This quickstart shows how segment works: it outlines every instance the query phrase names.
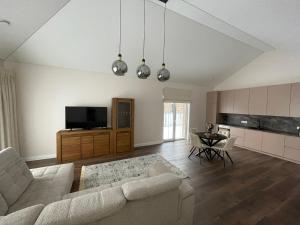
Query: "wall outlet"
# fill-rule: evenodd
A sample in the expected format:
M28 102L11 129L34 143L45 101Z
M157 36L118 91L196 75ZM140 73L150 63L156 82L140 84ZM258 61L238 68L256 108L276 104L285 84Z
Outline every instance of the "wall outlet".
M249 122L247 121L241 121L242 124L247 124Z
M297 130L300 130L300 126L297 126Z

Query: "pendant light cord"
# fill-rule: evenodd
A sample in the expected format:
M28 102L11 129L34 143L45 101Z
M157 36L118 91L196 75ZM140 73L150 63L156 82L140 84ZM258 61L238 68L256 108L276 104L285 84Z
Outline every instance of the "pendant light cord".
M122 27L121 29L122 25L121 23L122 21L122 0L119 0L119 56L121 53L121 37Z
M164 32L163 47L163 64L165 64L165 49L166 35L165 26L166 28L166 4L165 2L164 13Z
M146 8L145 10L146 6L145 7L146 3L146 0L144 0L144 31L142 32L144 32L143 36L144 34L143 41L143 61L144 59L145 52L145 48L146 34L146 27L145 29L146 23Z

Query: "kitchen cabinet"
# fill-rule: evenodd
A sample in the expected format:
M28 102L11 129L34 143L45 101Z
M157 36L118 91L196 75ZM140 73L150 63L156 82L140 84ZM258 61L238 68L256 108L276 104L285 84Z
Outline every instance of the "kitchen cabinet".
M291 97L290 112L290 116L293 117L300 117L300 83L294 83L296 84L292 84L291 89Z
M250 88L249 99L249 114L252 115L266 115L267 111L267 102L268 94L267 87L259 87L255 88Z
M285 141L285 136L283 135L271 133L265 132L263 132L262 141L262 150L263 152L278 156L283 157Z
M268 96L267 111L267 115L274 116L289 116L290 114L290 102L291 98L290 94L291 90L291 85L289 84L283 84L285 85L280 85L272 86L268 87Z
M284 157L290 160L296 161L300 162L300 137L286 136L285 137L285 144Z
M214 91L216 92L209 92L207 93L206 110L206 122L209 123L216 124L217 116L217 112L218 96L218 92Z
M245 131L244 146L247 148L258 151L261 151L262 147L262 141L263 135L261 131L246 129Z
M235 146L242 147L244 147L244 141L245 133L245 129L242 128L230 127L230 136L233 137L237 137L237 139L235 143Z
M223 91L219 92L219 99L218 97L219 103L219 113L233 113L234 109L234 91L230 90L231 91Z
M249 112L249 89L242 89L240 90L235 90L234 93L234 110L233 112L237 114L248 114Z

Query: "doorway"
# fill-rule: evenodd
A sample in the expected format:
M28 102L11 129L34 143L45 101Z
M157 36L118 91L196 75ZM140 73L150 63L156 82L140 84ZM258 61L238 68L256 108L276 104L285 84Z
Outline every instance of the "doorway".
M163 136L163 140L166 141L172 141L184 139L188 139L187 138L189 127L190 105L190 103L181 103L169 102L165 102L164 105L164 117Z

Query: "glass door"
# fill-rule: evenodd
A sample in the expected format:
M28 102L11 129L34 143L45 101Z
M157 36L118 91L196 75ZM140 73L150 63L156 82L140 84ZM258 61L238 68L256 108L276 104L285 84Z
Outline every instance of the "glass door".
M164 103L164 120L163 133L163 137L164 141L171 141L183 139L186 139L187 137L188 132L189 128L189 118L190 104L188 103L175 103L167 102L169 103Z

